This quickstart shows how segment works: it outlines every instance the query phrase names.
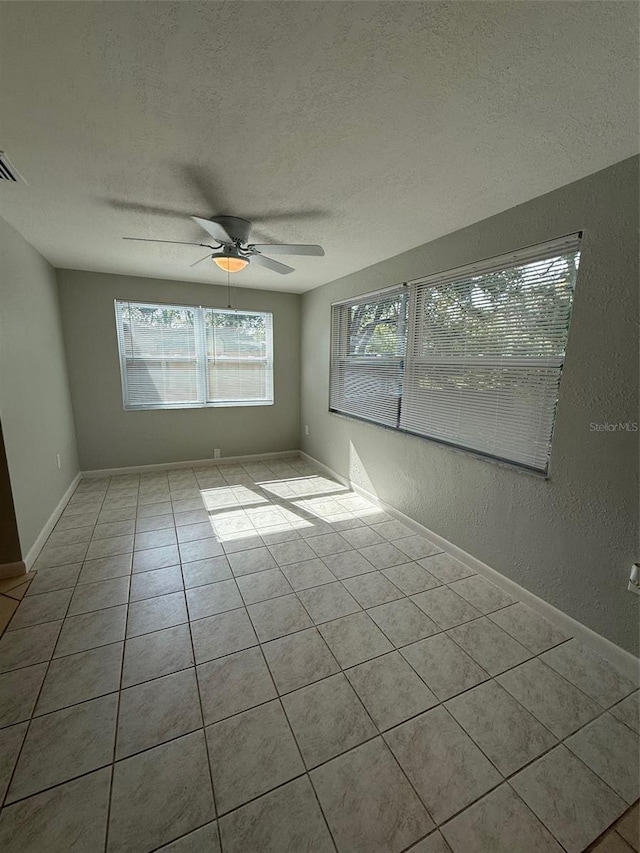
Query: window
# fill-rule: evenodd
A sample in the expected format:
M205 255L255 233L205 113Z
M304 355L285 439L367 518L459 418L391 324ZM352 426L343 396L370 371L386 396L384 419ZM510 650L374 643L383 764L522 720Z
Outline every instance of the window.
M273 404L273 368L272 313L253 312L116 301L115 306L124 405L124 409L145 409L217 406L267 405Z
M400 288L377 295L373 294L357 301L332 306L332 353L330 387L330 405L333 410L389 426L397 426L399 420L403 364L406 341L406 288Z
M346 380L352 349L350 338L358 326L350 321L362 310L377 318L376 305L386 304L384 293L333 306L331 393L331 410L359 417L543 473L547 473L554 421L579 259L580 235L574 235L479 264L412 282L407 287L406 324L397 287L385 297L398 305L393 348L397 367L393 380L382 355L367 361L369 376L350 397ZM387 388L388 398L380 406L374 388ZM393 390L397 390L395 422L391 415Z

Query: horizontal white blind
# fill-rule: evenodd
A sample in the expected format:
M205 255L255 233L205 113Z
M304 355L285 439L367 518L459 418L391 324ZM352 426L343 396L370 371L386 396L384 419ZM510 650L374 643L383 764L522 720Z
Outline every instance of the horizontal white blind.
M272 315L267 313L206 310L206 334L208 397L209 402L245 404L273 401L272 332Z
M262 405L273 403L273 351L272 314L264 312L247 312L186 306L176 306L116 301L115 306L124 405L125 409L177 408L203 406Z
M401 429L547 472L557 398L579 258L579 235L509 256L508 265L500 267L495 258L470 273L468 268L410 284L409 326L400 423Z
M406 288L400 287L332 306L330 389L330 410L395 427L398 422L406 338Z

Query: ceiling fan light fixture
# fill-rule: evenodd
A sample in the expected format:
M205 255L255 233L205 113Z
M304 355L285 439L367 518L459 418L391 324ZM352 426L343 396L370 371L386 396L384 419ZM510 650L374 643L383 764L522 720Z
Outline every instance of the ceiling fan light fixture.
M233 273L241 271L248 265L249 261L244 258L225 255L213 257L214 263L221 269L226 272Z

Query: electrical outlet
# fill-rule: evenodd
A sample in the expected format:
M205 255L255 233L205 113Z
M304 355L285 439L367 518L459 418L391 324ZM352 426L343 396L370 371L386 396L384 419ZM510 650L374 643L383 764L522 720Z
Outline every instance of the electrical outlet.
M630 591L640 595L640 564L635 562L632 566L631 572L627 589Z
M220 458L221 454L221 452L219 448L215 448L214 451L214 459Z
M57 453L56 456L57 469L60 470L61 468L61 457L60 453Z
M309 436L310 434L309 426L305 424L304 427L304 432L305 436Z

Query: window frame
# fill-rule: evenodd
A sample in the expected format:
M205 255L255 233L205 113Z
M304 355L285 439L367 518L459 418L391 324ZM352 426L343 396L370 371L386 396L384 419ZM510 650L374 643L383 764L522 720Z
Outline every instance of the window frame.
M145 302L137 300L114 299L114 305L123 408L126 411L140 411L267 406L275 405L274 389L273 312L244 309L224 309L207 306L181 305L170 303ZM123 325L120 312L121 306L167 309L192 312L194 320L194 337L195 357L157 358L148 358L144 361L156 360L162 362L196 363L196 386L198 390L198 400L185 402L175 401L167 403L131 403L127 369L127 362L137 360L127 357ZM264 399L224 400L210 399L209 364L218 360L208 352L206 319L208 313L261 316L265 318L265 357L232 358L218 357L221 362L248 363L260 363L265 365L266 386L267 394Z
M579 259L582 249L583 230L566 236L531 246L506 254L410 281L384 289L358 295L359 296L331 304L332 317L330 341L331 364L329 378L329 413L355 420L450 448L477 458L514 468L548 479L550 470L558 403L560 398L562 374L566 356L575 290L575 280L573 287L563 354L559 356L515 356L509 361L503 356L496 356L492 365L492 357L481 358L480 366L490 368L518 367L546 368L558 370L557 390L551 420L546 467L542 468L524 463L508 456L496 454L443 438L412 430L401 425L403 404L407 379L421 360L412 355L412 341L415 337L417 317L418 287L422 285L440 286L459 282L474 277L503 271L575 251ZM332 406L332 390L334 351L334 334L333 311L340 306L364 303L380 295L406 288L405 353L403 361L397 425L393 425L347 412ZM449 364L456 362L454 357L444 358ZM467 358L466 366L471 366Z

